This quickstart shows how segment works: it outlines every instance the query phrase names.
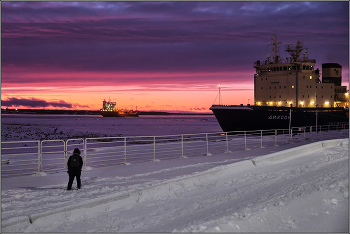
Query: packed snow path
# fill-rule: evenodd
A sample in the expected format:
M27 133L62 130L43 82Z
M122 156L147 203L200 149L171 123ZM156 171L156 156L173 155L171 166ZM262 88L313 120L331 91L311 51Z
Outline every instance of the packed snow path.
M8 190L2 192L2 219L10 218L3 222L3 231L48 232L204 232L217 232L348 232L348 140L339 140L329 144L320 142L244 161L222 165L203 171L181 176L181 170L165 179L164 173L159 177L147 178L150 174L140 174L127 178L131 180L137 179L137 183L124 185L124 178L114 177L95 178L86 181L82 190L64 191L62 185L23 190ZM12 216L25 208L31 222L19 222L15 225L6 225L12 222L14 224L21 218ZM172 170L164 170L171 174ZM60 203L64 206L57 208ZM71 202L67 204L67 197Z

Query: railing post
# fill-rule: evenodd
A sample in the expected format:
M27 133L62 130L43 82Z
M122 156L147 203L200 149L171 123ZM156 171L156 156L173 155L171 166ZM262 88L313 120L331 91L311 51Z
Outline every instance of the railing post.
M207 156L210 156L212 154L210 153L209 152L209 146L208 135L206 132L206 138L207 152Z
M87 142L86 144L87 139L85 139L87 138L83 139L84 147L84 168L86 168L87 164L86 162L87 158L87 154L86 156L87 152Z
M41 152L42 142L40 141L38 141L38 174L41 170L42 172L42 157Z
M263 143L263 139L262 130L261 131L261 148L263 148L263 144L262 146Z
M275 146L279 146L277 144L277 129L275 129Z
M245 150L247 150L246 137L246 131L244 131L245 141Z
M156 160L156 139L155 141L156 137L154 135L153 139L154 137L153 142L154 140L154 160Z
M229 148L228 139L228 135L226 131L225 133L226 137L226 141L227 151L225 152L229 152Z
M312 126L310 126L310 139L312 139Z
M304 128L304 142L306 140L305 131L306 127L302 127Z
M65 160L64 168L66 168L67 162L67 141L69 140L63 141L64 143L64 162Z
M127 160L127 158L126 160L127 150L126 137L124 137L124 159L125 165Z
M181 135L181 140L182 152L182 156L180 157L184 157L184 146L183 135Z

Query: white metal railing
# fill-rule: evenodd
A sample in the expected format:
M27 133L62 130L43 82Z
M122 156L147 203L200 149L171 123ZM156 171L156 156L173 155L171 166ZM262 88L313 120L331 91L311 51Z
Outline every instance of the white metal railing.
M328 125L322 126L294 127L290 129L282 129L209 133L154 136L107 137L91 138L82 138L62 140L18 141L1 142L1 162L2 176L6 177L9 176L28 175L43 172L61 170L66 168L67 160L68 156L73 152L74 148L78 148L81 150L85 167L89 165L96 167L112 165L143 162L147 161L200 156L209 156L214 154L274 146L312 139L321 139L333 138L335 133L345 137L349 137L349 125Z

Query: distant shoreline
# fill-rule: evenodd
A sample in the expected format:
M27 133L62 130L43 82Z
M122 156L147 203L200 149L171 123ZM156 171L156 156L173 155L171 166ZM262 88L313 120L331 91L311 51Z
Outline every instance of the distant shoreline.
M49 114L54 114L58 115L62 114L69 115L100 115L100 111L80 110L53 110L33 109L1 109L1 114L40 114L44 115ZM213 113L206 113L186 112L176 113L172 112L158 111L140 111L139 115L213 115Z

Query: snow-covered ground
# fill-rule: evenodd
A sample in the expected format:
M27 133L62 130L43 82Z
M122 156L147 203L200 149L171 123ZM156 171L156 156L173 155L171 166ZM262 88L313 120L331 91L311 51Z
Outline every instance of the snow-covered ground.
M314 138L305 142L292 142L283 145L204 156L192 157L96 168L89 166L82 171L82 190L65 191L69 177L65 170L33 176L23 176L2 178L2 232L164 232L349 232L349 191L348 180L349 168L348 139L343 139L318 142ZM177 131L182 134L181 130L194 131L190 126L198 127L197 132L205 132L206 124L214 128L217 123L204 120L199 119L182 121L173 119L167 125L164 120L154 119L155 131L149 135L161 135L164 130L173 131L169 127L177 121L180 125ZM19 120L2 120L3 126L18 127L22 137L37 133L33 130L23 134L23 123L27 128L39 126L35 119L29 119L30 124ZM51 131L57 127L67 128L67 134L72 125L61 124L53 118L51 122L43 117L41 121L46 131ZM84 128L84 132L109 135L108 131L94 130L93 121ZM156 121L165 127L157 128ZM333 139L339 138L335 131ZM11 133L2 130L2 135ZM14 135L10 140L18 140ZM79 120L71 118L73 123ZM125 119L119 121L131 122Z
M45 115L23 114L1 114L1 141L44 140L78 138L98 137L139 136L148 136L171 135L187 134L207 132L222 132L221 128L213 115L180 115L158 116L157 115L141 116L138 118L104 118L98 115Z
M114 167L84 170L82 176L83 186L81 190L66 191L67 175L63 172L38 176L30 176L7 178L2 179L2 232L33 232L348 232L349 223L348 204L349 191L348 182L348 138L328 144L318 142L278 152L251 159L234 163L232 152L213 156L167 160ZM253 155L259 150L251 150L248 154Z

